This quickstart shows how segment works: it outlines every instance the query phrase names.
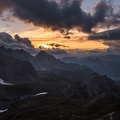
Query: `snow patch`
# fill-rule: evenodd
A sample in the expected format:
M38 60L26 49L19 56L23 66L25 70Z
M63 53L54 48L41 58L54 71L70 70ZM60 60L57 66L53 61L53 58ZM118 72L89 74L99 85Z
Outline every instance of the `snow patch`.
M46 71L46 69L45 68L41 68L41 71Z
M38 93L34 95L32 94L31 96L30 94L26 95L20 97L20 101L21 100L28 98L34 97L42 95L45 95L49 93L47 92L41 92L43 93Z
M106 115L101 118L97 119L98 120L102 120L106 117L109 117L110 120L113 120L113 114L116 112L112 112Z
M0 113L3 113L7 111L9 109L4 109L6 110L0 110Z
M49 94L46 92L42 92L44 93L39 93L35 95L33 95L33 97L43 95Z
M0 85L12 85L14 84L4 82L4 80L0 78Z

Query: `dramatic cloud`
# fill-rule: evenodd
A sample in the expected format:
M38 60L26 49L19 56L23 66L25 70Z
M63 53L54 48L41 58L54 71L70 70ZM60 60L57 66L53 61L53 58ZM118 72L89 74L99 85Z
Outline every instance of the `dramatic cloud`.
M104 41L103 44L109 46L108 51L111 52L112 51L114 53L120 53L120 29L112 29L114 30L109 30L102 32L92 35L89 36L88 39L93 40L103 40Z
M120 40L120 29L112 29L114 30L109 30L95 34L89 36L88 39L93 40Z
M73 35L75 33L71 32L66 32L65 36L66 34L66 36L69 35Z
M31 42L28 38L21 38L17 35L16 34L14 38L12 38L12 36L6 33L2 32L1 34L0 32L0 46L4 46L6 48L19 49L23 49L29 52L31 52L35 51L34 47Z
M120 54L120 41L118 40L119 41L113 40L109 41L105 41L104 44L109 46L108 50L109 50L115 53Z
M93 16L93 17L96 23L97 22L101 22L105 21L106 14L107 16L108 14L110 9L110 5L109 7L108 5L105 1L101 1L103 2L98 3L95 8L94 7L95 12Z
M51 46L54 48L52 49L46 49L41 46L40 47L39 49L34 48L34 47L31 42L28 38L22 38L18 35L15 35L14 38L10 35L7 33L3 32L1 33L0 34L0 46L4 46L6 48L18 49L22 49L32 54L37 54L40 50L44 50L50 54L57 56L57 54L60 58L61 55L68 55L68 53L64 50L60 49L60 47L69 47L67 46L56 43L47 44L49 45L47 46Z
M65 39L70 39L72 37L68 36L64 36Z
M113 13L111 5L109 4L104 0L103 0L100 2L95 6L93 15L92 15L89 13L85 13L81 8L82 0L60 0L59 4L55 1L45 0L0 0L1 6L0 12L1 10L1 12L8 8L9 8L13 9L11 10L14 16L24 21L29 23L29 22L34 24L36 26L48 27L52 29L53 31L58 30L62 33L66 33L67 34L70 29L76 28L76 29L84 32L89 33L92 31L92 28L96 27L98 23L103 23L107 21L108 21L107 17L111 17L112 14L113 16ZM118 24L119 20L118 18L119 18L118 14L114 14L115 17L114 23L115 25L115 20ZM113 22L110 23L113 24Z
M110 2L106 2L109 0L102 0L93 8L93 12L91 13L87 13L83 11L81 7L82 1L83 0L57 0L60 2L58 2L51 0L0 0L0 17L2 17L2 13L7 10L9 10L10 14L11 15L25 22L26 23L32 23L36 26L38 26L46 28L50 28L54 31L58 30L63 34L65 39L70 39L71 37L74 33L70 32L70 30L75 28L76 29L83 32L88 33L93 33L93 30L95 30L102 27L102 29L106 28L113 27L119 28L120 24L120 10L116 11L115 10ZM0 33L0 46L11 47L12 47L16 49L24 49L29 50L34 49L34 47L31 43L29 39L25 38L20 38L17 34L14 39L9 35L5 33ZM119 48L120 33L120 29L116 29L114 30L110 30L103 32L95 34L89 36L88 39L97 40L105 40L104 44L109 46L113 51L114 48L114 50ZM52 44L48 46L52 46L56 48L63 47L65 46L58 44ZM62 38L58 34L56 38ZM80 38L81 41L84 38Z
M58 43L52 43L50 44L46 44L49 46L56 47L54 48L64 47L64 48L69 46L62 45Z
M64 45L57 43L51 42L53 43L47 44L43 44L39 46L39 49L45 50L54 49L56 50L57 49L69 48L69 46Z

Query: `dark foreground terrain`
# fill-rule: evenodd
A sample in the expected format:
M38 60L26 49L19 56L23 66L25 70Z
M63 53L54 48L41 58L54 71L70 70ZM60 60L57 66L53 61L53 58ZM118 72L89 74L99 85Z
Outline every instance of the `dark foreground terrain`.
M52 94L47 93L49 94L46 95L38 96L27 99L22 100L15 103L12 106L8 111L0 115L0 120L98 120L120 120L120 104L118 99L116 99L116 97L110 94L102 94L98 96L90 98L87 100L80 100L79 98L75 97L70 98L66 98L63 96Z

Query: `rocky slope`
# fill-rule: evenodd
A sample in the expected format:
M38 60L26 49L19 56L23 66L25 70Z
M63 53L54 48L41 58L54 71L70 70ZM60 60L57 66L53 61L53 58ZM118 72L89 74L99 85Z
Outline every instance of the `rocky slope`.
M6 82L14 84L21 84L26 83L33 82L37 76L37 75L36 71L35 71L33 66L28 62L26 61L24 62L14 58L10 56L6 56L2 54L0 54L0 78L4 80Z
M110 94L102 94L98 96L91 98L88 100L81 101L80 99L74 98L64 98L64 96L57 95L53 94L49 94L47 95L43 95L35 97L34 97L17 102L9 109L5 112L1 114L0 115L0 119L3 120L9 120L7 119L16 120L39 120L95 120L99 119L101 120L103 117L103 120L111 120L119 120L120 114L119 115L120 107L119 99L118 99L114 96Z

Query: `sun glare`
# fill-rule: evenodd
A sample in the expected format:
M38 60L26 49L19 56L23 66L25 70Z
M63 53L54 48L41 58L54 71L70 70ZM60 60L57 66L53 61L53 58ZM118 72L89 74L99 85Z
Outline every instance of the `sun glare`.
M39 47L46 49L50 49L52 47L46 44L40 44Z

